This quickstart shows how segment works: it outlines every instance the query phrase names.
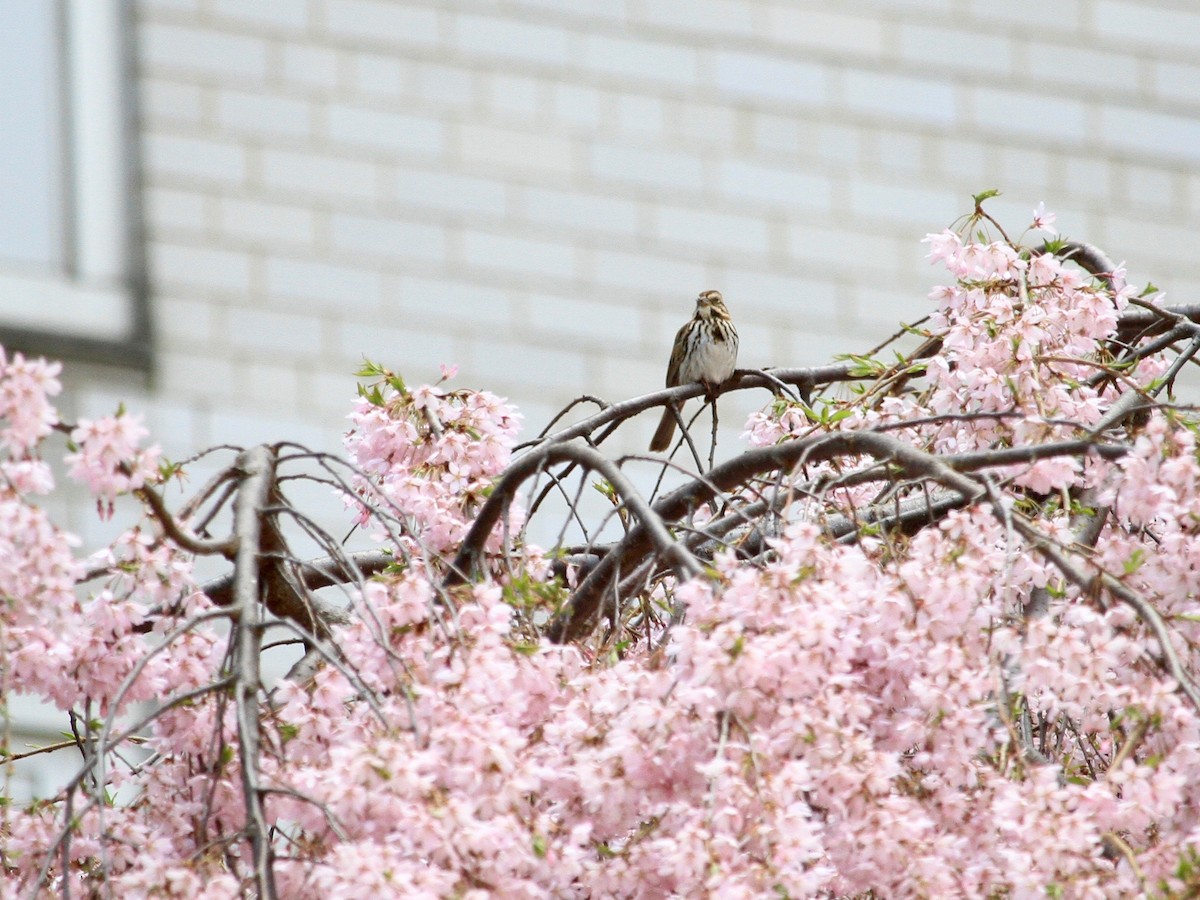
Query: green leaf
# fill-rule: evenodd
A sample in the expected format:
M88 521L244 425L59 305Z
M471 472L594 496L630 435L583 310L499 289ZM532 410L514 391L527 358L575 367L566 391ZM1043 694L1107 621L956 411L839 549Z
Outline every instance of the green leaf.
M377 378L382 377L386 374L384 368L380 365L373 362L364 356L363 361L363 365L353 374L357 377L364 378Z
M997 189L989 189L977 194L973 195L973 199L974 203L977 208L985 201L995 197L1000 196L1001 192Z

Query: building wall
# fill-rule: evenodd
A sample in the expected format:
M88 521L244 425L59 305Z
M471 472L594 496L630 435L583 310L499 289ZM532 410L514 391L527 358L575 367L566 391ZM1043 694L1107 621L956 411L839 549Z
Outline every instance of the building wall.
M859 0L410 0L139 0L135 3L148 249L158 364L150 390L106 372L83 375L83 409L110 408L122 397L143 410L170 453L179 457L211 443L293 438L334 449L364 353L416 381L436 378L440 362L460 363L459 384L491 388L519 403L533 429L577 394L617 399L660 387L673 335L700 289L721 288L740 326L743 366L819 364L842 352L861 351L927 311L926 295L936 280L919 239L971 210L970 194L995 186L1005 193L988 207L1016 233L1043 199L1066 233L1096 242L1182 302L1199 296L1200 10L1186 0ZM648 415L622 446L643 448L653 424ZM732 401L729 426L766 396Z

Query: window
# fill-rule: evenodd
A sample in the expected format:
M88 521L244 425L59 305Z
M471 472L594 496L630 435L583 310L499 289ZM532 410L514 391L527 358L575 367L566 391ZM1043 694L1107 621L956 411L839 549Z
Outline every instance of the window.
M115 0L0 0L0 211L0 341L15 348L139 365L149 362L148 329L136 227L136 188L127 47L130 23L126 3Z

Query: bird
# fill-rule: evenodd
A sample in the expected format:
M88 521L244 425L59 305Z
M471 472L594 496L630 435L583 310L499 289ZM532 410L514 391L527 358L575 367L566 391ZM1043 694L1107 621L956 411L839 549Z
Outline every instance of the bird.
M735 370L738 348L738 334L720 291L706 289L697 297L694 315L676 334L667 370L665 384L670 387L697 382L702 383L710 397L717 386L728 380ZM663 412L661 420L650 444L652 453L667 450L673 436L676 423L676 414L673 405L668 405Z

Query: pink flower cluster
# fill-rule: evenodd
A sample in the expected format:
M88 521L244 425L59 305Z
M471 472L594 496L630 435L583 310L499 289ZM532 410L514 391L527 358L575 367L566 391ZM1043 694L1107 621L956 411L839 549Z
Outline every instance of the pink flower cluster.
M86 485L96 497L110 502L117 496L157 480L160 451L157 446L139 450L139 442L149 434L141 423L140 417L122 412L116 415L95 420L81 419L70 437L78 446L78 451L66 456L70 477Z
M1187 677L1200 676L1200 472L1192 422L1177 411L1154 411L1132 428L1124 459L1013 466L993 481L1006 502L963 508L917 530L838 543L802 514L781 524L768 555L754 562L719 554L706 576L664 587L688 612L660 648L642 639L612 649L538 641L514 610L546 576L543 556L500 528L490 546L507 550L507 576L447 589L437 557L455 549L511 456L517 417L491 394L405 386L390 378L359 400L346 446L356 467L353 510L410 562L354 592L352 622L335 630L333 659L303 683L281 680L262 704L260 769L280 897L405 897L926 896L1096 897L1183 893L1200 885L1200 714L1164 669L1164 648L1145 616L1104 586L1114 582L1158 612ZM94 561L108 573L87 599L76 599L72 543L11 483L0 490L0 573L6 689L39 693L94 719L146 698L177 698L145 729L138 761L113 752L106 772L113 803L51 802L6 815L3 888L29 892L47 865L47 888L130 896L242 896L254 887L235 714L228 690L189 694L230 674L220 633L178 625L211 609L180 550L136 527ZM838 428L887 427L922 450L943 454L1029 445L1076 435L1099 420L1125 385L1147 385L1165 363L1150 356L1112 382L1092 381L1124 300L1045 255L944 234L930 240L955 282L934 292L942 351L927 362L919 391L846 403ZM75 463L103 498L147 476L136 425L121 418L80 427ZM1087 486L1107 513L1095 547L1073 547L1075 522L1056 492ZM752 419L754 442L783 442L814 427L808 415L786 403ZM837 513L868 501L879 484L812 497L809 507ZM1091 579L1072 580L1041 551L1047 544ZM55 850L67 814L73 818L67 868ZM1043 546L1020 536L1015 515L1044 534ZM1026 613L1034 594L1046 595L1042 614Z
M405 535L401 546L419 553L447 553L461 541L479 504L508 463L521 417L502 399L488 392L448 391L427 384L404 390L386 381L377 386L380 394L360 397L350 417L354 426L345 438L347 453L360 472L352 483L362 502L353 501L363 524L371 519L373 508L380 507L397 519ZM520 520L514 516L507 524L510 529L520 528Z

